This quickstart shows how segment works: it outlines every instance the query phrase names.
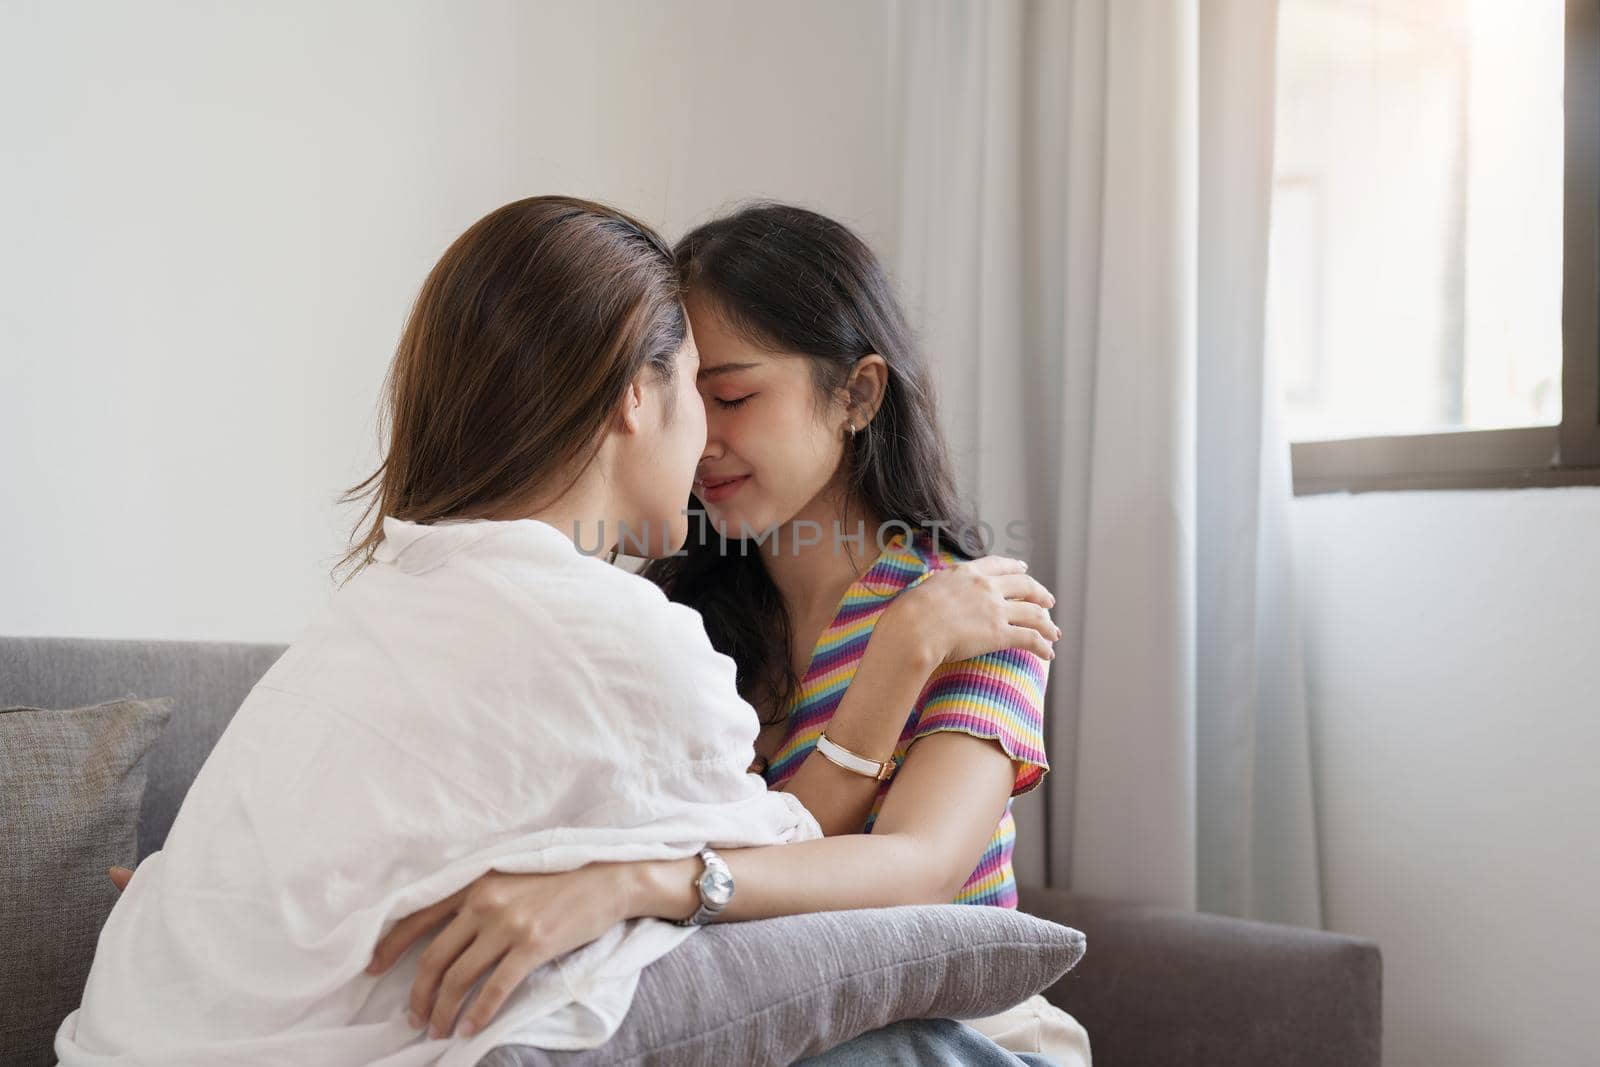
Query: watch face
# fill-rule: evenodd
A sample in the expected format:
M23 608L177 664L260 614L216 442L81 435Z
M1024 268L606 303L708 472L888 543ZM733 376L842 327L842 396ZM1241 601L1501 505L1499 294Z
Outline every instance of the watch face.
M710 869L705 872L700 883L702 892L709 903L716 906L724 906L731 900L734 890L734 883L731 874L723 870Z

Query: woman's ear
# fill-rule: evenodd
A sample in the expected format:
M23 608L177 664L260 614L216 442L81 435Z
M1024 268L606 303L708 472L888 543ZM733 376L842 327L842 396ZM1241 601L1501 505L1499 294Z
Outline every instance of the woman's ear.
M642 424L642 413L645 398L643 384L637 375L629 384L619 401L616 413L617 429L622 432L631 434L639 432Z
M886 361L877 353L869 353L857 361L845 386L848 395L847 404L847 417L858 430L866 426L875 416L881 405L886 394L889 369Z

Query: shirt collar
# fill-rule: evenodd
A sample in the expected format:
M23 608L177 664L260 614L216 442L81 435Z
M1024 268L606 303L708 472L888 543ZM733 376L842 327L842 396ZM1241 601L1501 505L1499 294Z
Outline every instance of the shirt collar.
M932 571L929 562L920 551L915 537L909 537L902 531L894 534L886 543L878 558L856 582L862 593L878 598L892 597L919 583Z
M574 545L556 528L536 519L499 520L479 519L448 519L425 524L385 515L382 524L384 538L374 550L374 562L394 564L405 573L421 573L435 568L459 552L493 538L513 533L565 554L574 553Z

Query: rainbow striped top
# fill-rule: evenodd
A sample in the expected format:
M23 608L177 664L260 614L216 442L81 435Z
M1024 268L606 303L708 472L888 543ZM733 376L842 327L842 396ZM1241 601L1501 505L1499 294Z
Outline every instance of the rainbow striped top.
M915 740L939 731L955 731L998 742L1017 768L1012 798L1034 788L1049 770L1043 743L1043 701L1048 663L1030 651L1011 649L941 666L931 675L909 716L893 757L901 761ZM815 646L809 666L790 707L787 731L764 774L769 787L779 787L797 772L833 715L858 666L876 622L896 595L920 583L932 572L960 562L960 557L937 545L925 530L909 538L897 533L872 566L851 585ZM1016 908L1017 889L1011 861L1016 838L1010 801L978 865L954 902ZM869 834L893 781L881 786L864 828Z

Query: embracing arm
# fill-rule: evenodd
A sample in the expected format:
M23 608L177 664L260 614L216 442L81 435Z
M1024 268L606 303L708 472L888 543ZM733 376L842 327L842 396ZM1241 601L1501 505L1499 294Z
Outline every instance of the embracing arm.
M875 625L860 664L826 728L830 740L869 759L886 760L894 754L911 713L931 674L943 664L1005 649L1024 649L1046 660L1054 658L1053 644L1062 634L1047 611L1055 600L1046 588L1025 573L1027 564L1007 557L993 556L936 572L895 599ZM837 766L814 749L780 789L798 797L816 819L825 836L861 833L878 793L880 782ZM891 788L886 806L897 792Z
M873 632L855 674L827 726L827 737L846 749L874 760L887 760L896 749L917 696L940 661L940 654L928 643L898 629L888 614ZM796 772L777 790L791 793L801 800L826 837L851 834L860 835L881 786L876 779L839 767L813 748Z
M918 740L893 782L871 834L851 834L792 844L722 851L734 875L737 891L719 921L739 921L818 911L951 902L976 867L1003 814L1016 775L1012 762L996 743L949 731ZM688 859L627 864L629 917L683 918L693 913L700 902L692 884L702 865L696 856Z
M828 837L801 843L723 851L740 889L721 921L735 921L814 911L950 901L973 870L997 824L1014 777L1011 761L996 745L957 733L945 733L920 740L914 747L919 756L896 775L872 834L829 829L817 815ZM698 856L678 860L609 865L627 874L625 917L683 918L693 913L700 903L691 883L701 870ZM857 789L829 809L863 826L879 783L814 757L791 781L791 786L809 769L830 769L869 788ZM134 871L116 866L108 871L118 890L124 889ZM843 869L856 872L842 887L834 872ZM839 743L852 748L853 736L840 734Z
M1001 816L1016 777L1011 759L995 743L958 733L942 733L916 741L893 783L872 834L850 834L791 844L726 850L723 854L734 874L737 890L721 921L737 921L817 911L951 901L976 865ZM619 921L640 917L685 918L698 908L698 895L691 887L701 861L694 856L684 860L599 863L549 876L489 873L451 897L401 920L380 940L367 971L383 973L424 935L436 934L421 956L409 1003L411 1024L439 1037L453 1032L459 1017L462 1037L483 1029L528 972L592 940ZM468 993L486 973L482 988L463 1012Z

